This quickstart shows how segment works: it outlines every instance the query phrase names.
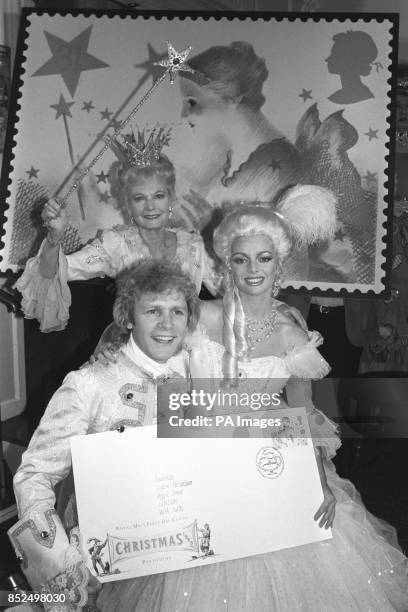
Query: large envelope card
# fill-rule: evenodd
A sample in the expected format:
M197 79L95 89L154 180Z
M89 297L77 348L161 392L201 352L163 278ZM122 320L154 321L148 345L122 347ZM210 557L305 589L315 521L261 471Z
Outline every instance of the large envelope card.
M188 568L271 552L331 538L331 530L320 529L313 517L323 498L313 446L310 436L303 439L302 444L276 444L276 440L259 438L198 438L157 439L155 426L150 426L75 437L71 443L81 543L90 571L103 582ZM304 409L297 409L303 420L306 420Z

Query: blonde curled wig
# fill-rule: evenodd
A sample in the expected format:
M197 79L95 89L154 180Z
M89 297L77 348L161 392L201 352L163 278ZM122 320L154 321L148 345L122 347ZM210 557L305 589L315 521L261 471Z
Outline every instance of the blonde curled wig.
M223 329L223 343L225 348L223 369L225 379L232 380L237 379L238 369L238 360L243 358L247 355L248 347L246 339L245 317L239 293L234 281L229 262L233 242L237 237L264 235L270 240L273 251L276 256L276 271L278 276L281 269L281 262L289 253L291 246L288 232L281 218L271 209L271 205L267 208L260 204L240 204L238 209L226 216L214 232L214 249L216 253L224 263Z
M216 229L214 233L213 245L216 253L225 264L230 259L232 243L238 237L261 235L265 235L271 242L274 250L280 261L283 261L289 253L292 246L289 232L283 219L272 209L270 204L266 205L259 203L240 204L237 210L227 215Z
M213 246L216 253L224 263L224 281L223 314L224 318L223 339L225 348L224 363L224 376L228 379L236 379L238 371L238 360L246 356L248 349L245 328L245 317L240 297L228 264L234 239L241 237L262 235L269 239L276 261L276 276L279 277L285 260L293 247L328 239L333 236L336 225L336 197L331 191L317 186L301 185L290 188L276 205L272 203L241 203L233 211L226 215L214 232Z

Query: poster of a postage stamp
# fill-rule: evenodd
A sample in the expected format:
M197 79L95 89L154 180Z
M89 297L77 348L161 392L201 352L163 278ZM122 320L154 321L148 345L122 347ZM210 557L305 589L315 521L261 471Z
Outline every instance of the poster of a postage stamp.
M23 15L16 71L10 131L3 167L4 211L0 271L17 273L38 250L46 231L41 222L41 207L47 198L58 197L66 208L70 222L62 243L65 253L74 252L106 228L129 223L114 176L116 158L108 137L142 136L146 141L153 132L166 139L164 151L176 169L176 200L171 224L202 232L211 251L211 234L225 211L249 201L274 208L287 189L297 184L319 186L333 193L336 199L336 223L331 236L293 249L284 275L286 287L330 295L377 295L386 292L388 219L390 215L392 159L397 17L392 15L215 15L136 15L76 12L60 14L26 10ZM303 218L313 223L313 197L302 211Z

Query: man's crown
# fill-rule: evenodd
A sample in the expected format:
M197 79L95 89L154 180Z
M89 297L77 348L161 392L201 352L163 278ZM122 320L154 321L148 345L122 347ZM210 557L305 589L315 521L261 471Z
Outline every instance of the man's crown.
M108 140L109 145L121 163L125 165L137 167L145 167L150 165L159 159L163 147L169 145L170 139L171 128L159 127L161 128L154 128L150 133L145 129L137 131L137 136L132 132L122 136L122 142L116 137L109 137Z

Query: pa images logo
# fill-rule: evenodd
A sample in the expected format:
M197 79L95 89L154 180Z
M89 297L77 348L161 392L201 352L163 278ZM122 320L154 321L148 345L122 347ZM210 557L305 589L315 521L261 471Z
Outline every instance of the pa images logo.
M256 456L256 466L260 474L265 478L278 478L281 474L284 468L284 460L282 454L275 448L269 446L267 447L262 447L258 452Z

